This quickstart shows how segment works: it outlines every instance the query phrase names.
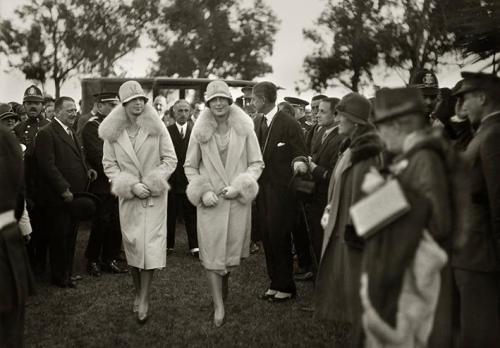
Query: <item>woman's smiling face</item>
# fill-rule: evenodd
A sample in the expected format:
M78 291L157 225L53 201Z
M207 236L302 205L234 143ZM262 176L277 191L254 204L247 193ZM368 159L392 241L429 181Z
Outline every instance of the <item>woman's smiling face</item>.
M215 117L223 117L229 114L229 108L230 104L228 99L223 97L216 97L209 101L209 107L212 113Z

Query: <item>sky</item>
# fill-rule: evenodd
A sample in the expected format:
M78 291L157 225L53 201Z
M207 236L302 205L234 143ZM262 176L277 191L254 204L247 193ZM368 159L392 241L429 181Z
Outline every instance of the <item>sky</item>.
M285 96L298 96L309 101L316 92L310 91L302 92L299 96L295 90L296 82L304 78L303 61L306 55L311 52L313 47L311 43L304 40L302 32L303 28L312 28L328 0L265 0L271 7L281 21L280 27L275 39L273 54L267 61L273 68L273 73L255 80L260 81L269 80L284 88L278 95L279 102ZM23 92L32 82L25 80L23 73L18 71L8 71L8 66L4 57L0 57L0 101L4 102L22 99ZM149 69L150 59L155 56L152 48L143 48L122 58L118 63L127 73L126 77L144 77ZM439 70L437 75L441 87L452 87L460 78L458 64L453 64ZM375 74L375 81L377 85L394 87L403 85L403 80L398 74L381 71ZM0 18L5 19L13 15L15 8L28 2L28 0L0 0ZM80 81L77 77L62 84L61 95L68 95L79 100L81 95ZM350 91L345 87L330 88L322 93L330 96L341 97ZM53 81L48 81L45 86L47 93L54 95ZM372 90L361 91L369 98L374 94Z

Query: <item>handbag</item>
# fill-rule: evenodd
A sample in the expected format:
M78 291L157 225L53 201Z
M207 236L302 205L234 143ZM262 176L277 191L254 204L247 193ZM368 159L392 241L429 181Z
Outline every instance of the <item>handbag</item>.
M354 204L350 209L350 215L355 228L358 235L366 239L370 236L399 218L409 211L411 208L398 180L394 178L387 181L375 191Z

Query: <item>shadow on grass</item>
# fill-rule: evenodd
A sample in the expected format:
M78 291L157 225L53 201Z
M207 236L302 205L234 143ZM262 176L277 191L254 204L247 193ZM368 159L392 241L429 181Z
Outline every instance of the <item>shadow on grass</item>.
M86 262L84 252L88 237L88 226L80 226L74 272L84 276L77 289L60 289L48 285L47 279L42 279L38 285L38 294L29 300L26 313L25 337L27 347L247 347L330 347L344 336L342 328L320 325L312 320L312 314L299 309L311 301L313 282L298 283L298 299L287 303L273 304L257 299L268 285L263 251L249 257L231 274L229 298L226 303L226 324L220 328L213 327L211 301L207 288L205 272L200 263L190 255L183 227L178 225L176 251L167 257L167 267L155 274L150 305L150 320L143 326L138 325L132 312L133 290L130 275L124 274L118 275L104 274L99 278L93 278L85 274Z

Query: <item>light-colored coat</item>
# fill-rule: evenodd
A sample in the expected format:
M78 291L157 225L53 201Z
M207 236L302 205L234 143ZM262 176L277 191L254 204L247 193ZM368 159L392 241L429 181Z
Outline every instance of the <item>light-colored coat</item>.
M228 121L230 132L230 137L227 157L225 165L223 165L214 136L217 127L217 123L209 109L205 109L200 115L194 126L188 147L184 168L189 182L186 192L191 203L197 207L197 216L198 238L200 249L200 259L206 269L226 271L228 267L240 265L240 259L249 256L249 251L251 224L251 203L258 193L258 187L257 180L262 172L264 166L257 138L255 134L252 119L236 106L231 105ZM202 202L202 197L206 192L212 191L218 195L226 186L232 186L240 192L239 196L233 200L225 200L221 194L215 207L205 207Z
M104 140L103 155L103 165L105 173L111 181L111 192L119 198L120 221L124 247L128 264L141 269L153 269L166 267L166 226L168 179L176 167L177 159L171 139L166 129L151 105L145 105L144 112L138 117L137 122L140 127L134 147L127 133L126 128L129 123L124 109L121 105L116 108L104 119L99 128L99 136ZM134 185L141 182L146 185L152 193L148 199L140 199L133 194L132 189Z

